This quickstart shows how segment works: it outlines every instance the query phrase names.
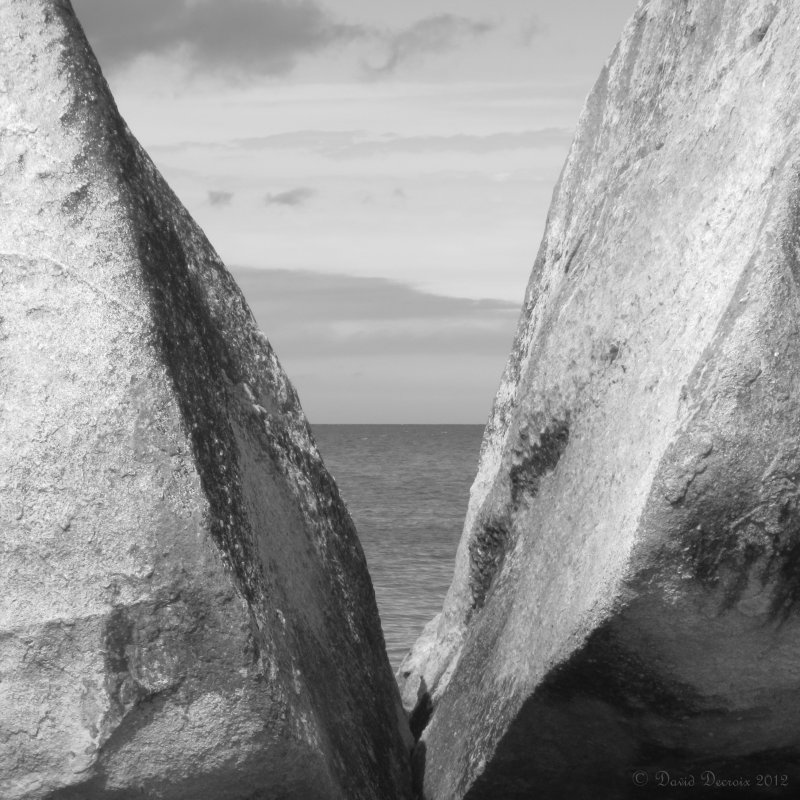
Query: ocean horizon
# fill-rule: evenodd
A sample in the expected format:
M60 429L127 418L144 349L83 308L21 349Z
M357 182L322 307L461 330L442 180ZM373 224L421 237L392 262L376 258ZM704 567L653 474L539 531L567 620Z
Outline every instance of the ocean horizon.
M335 479L357 529L374 587L390 663L395 671L427 622L439 612L452 578L456 552L466 514L470 487L475 478L484 424L412 424L312 424L313 434L327 467Z

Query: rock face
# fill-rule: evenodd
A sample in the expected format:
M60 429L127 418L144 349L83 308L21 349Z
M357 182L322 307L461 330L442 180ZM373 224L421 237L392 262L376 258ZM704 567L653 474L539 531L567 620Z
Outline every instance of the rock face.
M420 741L415 756L426 799L646 797L659 769L700 781L704 769L722 779L749 778L755 797L759 772L782 774L776 796L796 796L800 773L800 250L800 31L794 4L761 0L652 0L641 3L589 98L553 201L508 366L488 425L452 584L444 606L400 668L404 698ZM656 785L656 796L675 796Z
M407 798L411 790L399 699L386 656L373 591L351 520L319 456L295 393L227 271L121 120L67 0L0 0L0 586L0 796L5 800L263 798Z

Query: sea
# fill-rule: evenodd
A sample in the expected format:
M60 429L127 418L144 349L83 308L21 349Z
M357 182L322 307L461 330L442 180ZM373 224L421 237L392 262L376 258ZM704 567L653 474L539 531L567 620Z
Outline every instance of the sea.
M483 425L313 425L313 433L328 470L333 474L356 526L372 578L391 665L395 671L426 623L440 610L452 578L455 556L466 513L470 486L476 475Z

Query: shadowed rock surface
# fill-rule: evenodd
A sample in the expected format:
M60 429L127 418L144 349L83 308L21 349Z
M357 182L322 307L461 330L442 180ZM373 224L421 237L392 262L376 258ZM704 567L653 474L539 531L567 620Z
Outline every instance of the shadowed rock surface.
M800 79L800 28L794 3L757 0L652 0L641 3L589 98L554 198L511 355L488 425L453 579L442 614L432 621L400 668L404 701L420 741L414 759L426 800L461 798L594 798L718 796L700 785L701 771L752 781L744 796L796 796L800 775L800 300ZM657 769L696 776L698 788L685 793L654 785ZM788 775L786 787L759 789L757 775ZM634 771L645 770L649 787L634 786Z
M352 522L318 454L298 399L231 277L122 121L67 0L0 0L0 625L0 798L23 800L298 798L408 798L410 783L398 695L386 655L372 588Z

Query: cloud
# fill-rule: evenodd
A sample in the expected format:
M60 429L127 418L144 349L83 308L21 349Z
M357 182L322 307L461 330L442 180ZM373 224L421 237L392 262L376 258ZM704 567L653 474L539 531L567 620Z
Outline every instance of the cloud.
M381 76L393 73L401 64L427 55L440 53L461 46L465 41L487 34L496 27L490 22L473 20L453 14L441 14L422 19L402 31L385 34L386 56L384 63L378 66L363 63L367 73L376 76Z
M574 133L570 130L559 128L546 128L541 130L514 132L501 132L485 135L460 134L447 136L402 136L388 134L378 137L359 136L346 143L339 142L327 148L326 154L340 158L386 155L393 153L410 153L414 154L452 152L475 154L501 151L538 149L568 146Z
M468 134L419 136L401 136L391 133L375 135L359 131L299 131L218 142L183 142L151 147L152 151L171 152L194 148L229 150L235 148L254 151L276 149L309 151L333 158L353 158L388 155L392 153L427 153L460 152L474 154L513 150L525 150L568 147L573 137L572 129L551 127L534 130L475 135Z
M522 28L519 33L519 41L522 46L527 47L531 46L534 40L543 32L540 24L538 18L532 16Z
M178 51L187 54L196 68L204 70L234 69L259 74L281 74L291 70L300 55L316 52L335 44L344 43L373 34L364 27L339 22L312 0L194 0L137 0L133 2L111 2L107 0L73 0L73 5L102 64L111 68L121 66L142 55L169 55Z
M476 300L429 294L397 281L307 271L269 270L233 268L232 272L243 290L257 320L280 353L293 357L328 355L346 357L357 355L386 356L393 354L462 355L488 354L496 356L499 365L503 364L510 346L519 310L519 304L497 299Z
M233 193L225 191L220 191L212 190L208 192L208 200L210 205L215 206L225 206L229 205L233 197Z
M307 187L300 187L278 193L266 194L265 201L267 205L300 206L304 204L317 193L312 189Z
M270 340L301 397L303 406L313 423L484 423L511 347L520 304L494 299L474 300L429 294L397 281L306 271L242 269L231 269L257 321Z
M445 14L427 17L400 31L384 30L340 21L314 0L144 0L121 2L109 0L73 0L74 7L103 66L112 70L125 65L143 55L167 56L177 54L187 57L197 71L260 75L284 74L291 71L299 57L321 51L332 46L361 41L377 44L384 52L383 64L364 67L368 75L385 77L407 61L459 47L466 41L494 30L493 24L452 14Z

